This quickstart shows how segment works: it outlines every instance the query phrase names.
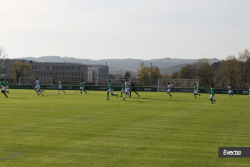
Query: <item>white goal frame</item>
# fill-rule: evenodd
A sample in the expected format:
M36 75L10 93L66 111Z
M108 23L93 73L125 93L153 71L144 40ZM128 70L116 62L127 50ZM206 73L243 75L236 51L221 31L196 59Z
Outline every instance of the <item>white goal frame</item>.
M44 77L19 77L19 84L21 85L25 85L26 83L25 84L21 83L21 80L24 79L25 81L25 79L29 80L27 84L27 85L32 84L32 85L36 83L35 82L36 78L38 78L38 79L41 83L43 85L53 85L53 78Z
M194 83L196 82L197 89L199 89L199 79L178 79L162 78L158 78L158 86L157 88L158 92L167 91L167 89L165 90L161 89L164 87L161 87L160 82L160 80L166 80L164 81L169 82L170 86L172 86L172 81L174 84L174 88L186 88L190 89L189 88L193 90ZM180 81L193 82L192 84L189 84L193 86L191 87L192 86L186 87L181 87L177 85L176 86L176 82L182 82Z

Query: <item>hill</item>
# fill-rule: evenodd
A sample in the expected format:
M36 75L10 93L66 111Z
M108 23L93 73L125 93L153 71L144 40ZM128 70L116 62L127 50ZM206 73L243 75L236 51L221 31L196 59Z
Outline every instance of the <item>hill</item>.
M44 56L42 57L37 57L39 58L31 57L24 58L27 59L42 62L62 62L73 63L77 63L90 64L88 65L94 64L98 64L105 65L107 61L107 63L110 71L123 70L135 71L140 68L140 64L143 60L147 66L150 66L152 61L153 66L155 66L161 68L168 68L168 67L177 65L182 64L192 64L199 59L173 59L169 58L157 59L148 60L136 59L106 59L98 60L86 59L82 59L71 57L50 56ZM211 59L208 59L211 64L215 62L219 61L219 59L215 58Z

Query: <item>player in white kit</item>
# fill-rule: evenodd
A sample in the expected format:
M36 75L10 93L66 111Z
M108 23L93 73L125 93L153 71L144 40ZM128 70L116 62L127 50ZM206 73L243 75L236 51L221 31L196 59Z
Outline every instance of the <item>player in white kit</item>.
M130 89L130 84L127 80L126 78L125 85L125 95L123 100L125 100L127 94L129 97L130 99L130 93L129 95Z
M231 85L229 83L228 88L228 93L231 99L231 94L233 98L233 91Z
M42 95L43 96L42 92L40 88L40 81L38 79L37 77L35 82L36 86L34 90L36 91L39 96L39 91Z
M65 94L65 92L62 88L62 84L60 78L59 80L58 93L59 95L60 90L64 92Z
M168 82L168 87L167 85L168 89L167 93L170 97L171 99L172 97L171 93L170 95L171 91L171 87L169 83Z

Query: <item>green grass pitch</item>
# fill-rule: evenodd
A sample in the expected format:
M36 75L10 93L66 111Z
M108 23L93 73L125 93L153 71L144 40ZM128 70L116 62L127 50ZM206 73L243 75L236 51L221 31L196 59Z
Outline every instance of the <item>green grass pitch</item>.
M250 147L250 100L248 95L234 95L231 99L225 94L215 94L216 103L212 105L209 99L209 94L202 94L195 99L192 93L173 93L173 98L162 92L139 92L140 98L132 92L132 97L123 101L121 97L110 96L110 101L106 100L106 91L88 91L88 95L71 90L57 94L57 90L45 90L44 97L37 96L34 90L26 90L10 89L9 99L0 94L1 106L0 125L1 129L0 142L0 166L30 166L34 167L39 166L53 167L60 166L98 166L134 166L138 167L153 166L244 166L250 165L250 158L218 158L218 147ZM119 95L121 92L115 91Z

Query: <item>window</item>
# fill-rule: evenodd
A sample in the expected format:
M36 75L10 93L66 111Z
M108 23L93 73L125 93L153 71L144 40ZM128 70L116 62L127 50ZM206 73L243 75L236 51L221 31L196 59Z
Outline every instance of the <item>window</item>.
M52 75L52 71L50 71L50 75Z
M72 76L74 76L74 72L72 72Z
M36 71L36 67L35 65L35 69Z
M53 66L53 70L55 70L55 66Z
M49 66L47 66L47 70L49 70Z
M80 71L80 67L78 67L78 71Z

